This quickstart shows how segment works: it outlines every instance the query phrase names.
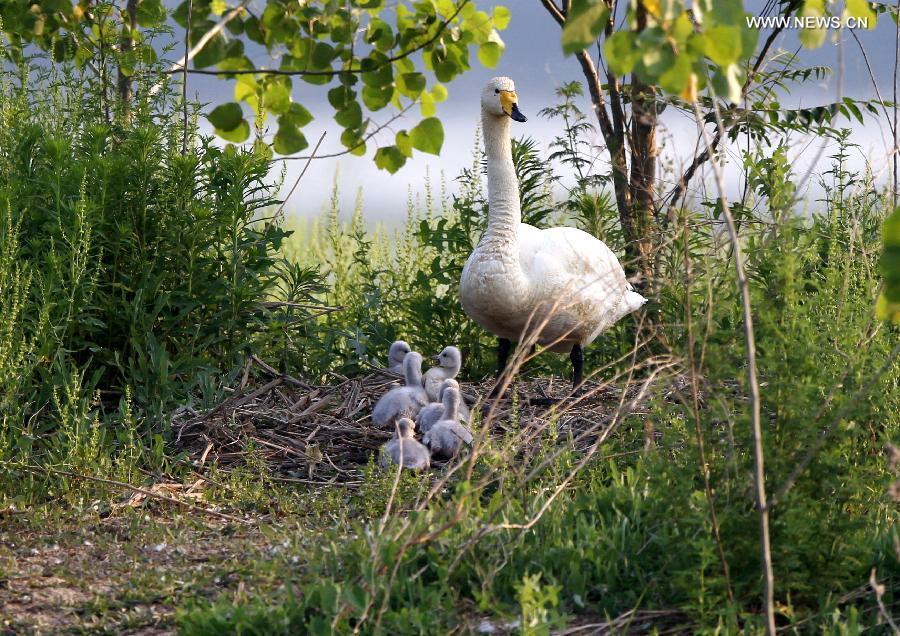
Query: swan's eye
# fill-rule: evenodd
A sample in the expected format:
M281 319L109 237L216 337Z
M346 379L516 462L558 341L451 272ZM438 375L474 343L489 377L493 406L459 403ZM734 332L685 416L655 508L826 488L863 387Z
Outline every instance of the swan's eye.
M499 94L500 92L500 90L499 89L495 89L495 94Z

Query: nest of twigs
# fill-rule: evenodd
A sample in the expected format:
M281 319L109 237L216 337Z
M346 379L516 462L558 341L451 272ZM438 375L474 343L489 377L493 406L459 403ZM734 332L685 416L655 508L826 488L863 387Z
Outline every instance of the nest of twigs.
M336 384L320 385L280 373L254 356L245 370L242 381L223 402L203 413L184 406L172 414L173 435L179 447L188 452L196 467L213 463L225 470L244 463L252 453L255 461L264 463L272 475L314 485L358 483L369 460L394 433L374 425L369 414L380 397L394 385L402 383L399 377L381 370L355 378L336 377ZM577 399L566 399L553 406L549 401L568 396L571 384L561 378L514 382L500 399L489 398L494 382L493 378L480 383L461 383L462 394L473 410L474 427L484 426L491 437L504 438L512 434L518 435L518 453L531 454L551 440L559 444L575 439L575 450L587 450L604 430L601 424L639 392L637 384L624 389L588 382ZM250 366L258 367L262 379L253 381Z

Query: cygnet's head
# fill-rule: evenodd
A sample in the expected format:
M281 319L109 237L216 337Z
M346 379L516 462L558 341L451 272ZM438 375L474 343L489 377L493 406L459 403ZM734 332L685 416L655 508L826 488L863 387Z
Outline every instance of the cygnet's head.
M397 422L397 432L399 433L399 437L404 438L412 438L414 434L413 432L415 427L414 423L411 419L403 417L405 418L400 418Z
M453 346L449 346L444 348L442 352L436 356L434 358L440 367L457 371L461 368L461 353L459 349Z
M482 112L499 117L509 117L518 122L523 122L527 121L526 117L519 111L517 103L518 99L513 81L507 77L498 77L490 80L484 87L481 98Z
M445 410L445 414L457 412L460 404L461 398L459 390L455 388L448 388L443 391L442 402Z
M389 350L389 365L392 366L402 363L407 353L411 352L411 347L406 341L399 340L392 343Z
M445 392L448 388L452 388L459 391L460 387L458 382L454 379L451 378L444 380L441 386L439 398L443 401L443 397Z

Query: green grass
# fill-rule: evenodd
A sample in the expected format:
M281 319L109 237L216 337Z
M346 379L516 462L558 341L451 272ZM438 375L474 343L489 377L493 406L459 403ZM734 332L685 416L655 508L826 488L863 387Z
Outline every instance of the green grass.
M366 371L399 335L427 354L451 342L464 349L466 382L479 381L493 366L492 339L464 316L456 300L459 270L485 222L480 156L461 177L455 198L427 192L398 235L367 231L361 204L346 223L337 204L302 236L271 215L274 189L265 155L216 147L192 133L190 151L181 155L181 125L172 96L135 104L132 118L107 120L73 71L32 78L23 70L3 73L0 96L0 501L3 608L20 608L4 627L17 632L40 629L38 613L50 607L51 629L102 633L154 626L192 634L312 633L435 634L472 630L483 617L520 623L520 633L543 634L570 621L658 609L692 633L757 633L761 630L758 519L753 502L751 440L740 307L729 250L711 203L677 213L666 229L650 311L663 335L633 358L626 355L642 332L636 320L624 320L589 349L588 369L608 365L605 375L634 373L632 387L650 378L650 359L671 364L637 412L624 415L592 460L575 470L583 456L554 420L536 447L516 443L527 422L513 414L505 440L494 439L455 474L395 478L369 465L362 485L318 490L276 481L270 467L251 453L238 469L205 466L206 487L192 509L152 500L135 509L120 504L131 494L117 486L63 475L67 472L137 484L194 484L200 469L175 450L168 419L176 407L208 408L238 384L250 353L314 382ZM847 135L842 133L822 179L826 195L809 220L795 215L796 177L777 142L744 158L752 196L736 211L747 259L758 348L768 492L779 496L771 514L778 622L795 633L886 633L869 580L873 568L885 587L884 604L900 615L900 519L882 449L900 438L898 327L875 321L880 229L888 204L870 176L846 171ZM591 231L622 252L615 214L597 179L584 178L564 203L550 197L553 168L526 139L515 150L526 216L536 224L569 223ZM563 374L564 357L543 354L522 371L533 379ZM213 507L249 522L224 524L202 512ZM26 609L12 590L33 592ZM54 596L38 590L49 575ZM432 478L448 481L431 494Z

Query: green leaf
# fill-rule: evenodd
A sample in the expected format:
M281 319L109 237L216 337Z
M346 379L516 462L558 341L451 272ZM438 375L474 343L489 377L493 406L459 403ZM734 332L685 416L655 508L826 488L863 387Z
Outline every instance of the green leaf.
M397 172L406 162L406 158L400 149L396 146L388 146L377 149L375 156L375 163L378 168L386 170L392 174Z
M299 128L305 126L311 122L313 118L312 114L303 106L298 103L291 103L288 111L281 117Z
M230 130L224 130L216 128L216 133L225 140L235 143L242 143L249 137L250 129L248 122L242 118L238 125L234 128Z
M315 69L321 70L325 70L330 67L332 61L336 55L334 47L324 42L317 42L312 50L311 61Z
M479 46L477 55L479 60L482 65L488 68L495 68L498 63L503 52L503 47L498 43L489 41L484 43Z
M343 109L336 113L334 119L340 125L345 128L355 128L361 125L362 119L362 111L359 103L354 101L350 103Z
M434 117L430 117L423 120L410 131L410 135L413 147L423 152L437 155L440 151L443 143L444 135L443 126L439 119Z
M506 29L511 18L511 13L509 9L503 6L494 6L493 13L493 20L494 28L501 30Z
M137 11L136 16L138 25L144 27L154 27L159 26L165 22L166 16L166 10L161 0L141 0L137 5Z
M678 95L682 93L690 80L692 65L690 59L684 55L679 55L675 57L673 65L667 70L660 75L659 80L660 86L666 91L672 94Z
M437 84L432 87L431 91L431 95L436 103L440 103L446 100L448 96L448 92L445 86L441 84Z
M412 141L407 131L403 130L398 132L395 139L398 148L407 158L412 157L413 152Z
M372 111L380 110L388 104L393 96L394 90L392 85L382 87L364 86L362 93L363 101L367 108Z
M826 36L826 28L811 28L813 29L801 28L799 34L799 38L804 47L811 49L815 49L819 47L824 43ZM804 5L800 13L800 17L809 17L822 18L825 14L824 0L805 0Z
M264 93L264 104L267 109L276 114L281 114L287 111L291 105L291 87L290 80L286 77L279 77L269 80Z
M605 43L605 51L610 69L617 75L622 76L631 73L638 58L639 52L636 47L636 41L637 37L635 33L630 31L617 31Z
M218 131L229 131L237 129L243 120L242 110L239 104L235 102L230 102L217 107L206 117Z
M366 150L366 144L362 139L359 129L345 129L340 138L342 144L349 149L350 153L355 156L361 156L365 154Z
M417 97L424 89L426 85L426 79L424 74L418 72L402 73L398 78L398 87L404 95L411 97Z
M705 53L716 65L725 67L740 60L742 45L740 28L735 26L714 26L704 30L703 35Z
M436 113L435 100L430 92L423 92L420 98L420 107L423 117L433 117Z
M870 30L875 28L877 20L877 16L872 10L867 0L846 0L846 6L845 13L867 23L866 27Z
M607 23L609 12L607 6L600 0L573 0L562 33L562 45L564 53L568 55L584 50L594 42Z
M352 88L342 85L340 85L332 89L327 92L328 101L335 110L341 110L346 107L346 105L355 100L356 96Z
M274 148L276 152L282 155L289 155L300 151L308 147L308 143L303 133L286 118L280 117L278 121L279 128L274 138Z

